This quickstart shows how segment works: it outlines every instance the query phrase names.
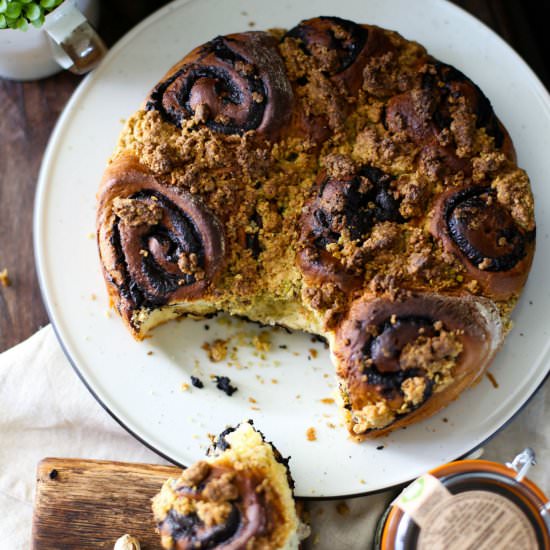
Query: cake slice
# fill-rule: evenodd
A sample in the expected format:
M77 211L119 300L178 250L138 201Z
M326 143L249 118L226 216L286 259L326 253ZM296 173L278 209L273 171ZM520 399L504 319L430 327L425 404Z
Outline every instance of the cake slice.
M178 479L168 479L153 500L153 512L161 537L162 547L168 549L241 549L290 550L299 548L301 540L309 534L309 530L299 519L293 497L293 483L286 459L248 421L221 433L210 448L207 457L184 470Z

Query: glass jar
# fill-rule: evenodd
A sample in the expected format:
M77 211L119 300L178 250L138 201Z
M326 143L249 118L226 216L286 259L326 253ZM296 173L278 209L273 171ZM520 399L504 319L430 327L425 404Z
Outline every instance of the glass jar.
M374 544L375 550L466 550L496 550L514 548L525 550L550 550L550 504L548 499L538 487L524 476L534 460L534 451L526 448L512 463L502 464L485 460L462 460L443 465L430 471L427 476L422 476L402 492L385 512L379 523Z

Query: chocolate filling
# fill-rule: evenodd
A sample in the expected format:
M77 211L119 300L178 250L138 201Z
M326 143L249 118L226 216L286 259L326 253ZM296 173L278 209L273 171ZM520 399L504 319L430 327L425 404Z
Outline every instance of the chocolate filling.
M246 248L250 251L254 259L258 259L263 249L260 243L259 236L259 231L254 231L256 232L246 234L245 244ZM261 216L255 211L250 220L253 221L260 230L263 225Z
M197 124L202 124L214 131L226 134L241 134L253 130L274 140L282 128L286 127L290 120L294 98L291 86L284 69L284 63L278 51L276 39L266 33L251 32L216 38L190 53L180 64L173 68L173 73L153 89L146 104L146 110L157 110L166 121L180 127L185 119L194 119Z
M315 57L319 54L318 49L327 51L336 56L336 61L327 68L326 73L331 76L342 72L352 65L366 44L368 37L368 30L353 22L336 17L320 17L315 19L304 21L286 33L285 38L290 37L298 40L301 48L304 53Z
M434 62L434 67L437 75L427 73L423 75L422 88L433 94L440 93L440 100L438 106L433 114L433 119L440 130L450 127L451 119L448 109L448 105L451 99L454 101L463 96L471 106L476 117L476 128L485 128L487 134L493 137L497 148L503 147L504 136L489 100L478 86L457 69L449 65L439 62Z
M111 243L117 256L117 267L123 274L123 283L119 286L121 295L138 307L158 307L167 303L171 294L179 288L197 282L195 275L182 272L178 265L179 258L183 255L195 254L198 269L203 269L205 262L204 251L200 235L192 219L175 204L160 193L152 191L141 191L128 197L133 200L153 203L153 196L155 206L162 208L163 216L159 224L149 225L125 226L120 218L116 218L111 239Z
M146 106L147 110L158 110L167 121L181 127L183 120L195 117L199 105L204 110L205 125L214 131L226 134L239 134L258 128L262 122L268 97L265 85L256 68L244 58L231 49L233 40L222 37L217 37L203 46L200 58L196 62L185 66L154 89Z
M389 175L374 167L364 167L356 176L348 180L338 180L327 178L321 186L316 202L317 208L313 209L312 229L315 245L320 248L325 248L327 244L337 242L343 229L348 230L352 240L365 240L375 223L386 221L401 223L404 221L399 211L399 203L392 195L389 188L392 179ZM368 180L367 186L363 178Z
M423 398L424 401L432 394L433 382L427 377L423 369L417 368L402 370L399 361L402 350L408 344L412 343L421 336L430 337L436 336L438 332L433 325L433 320L426 317L416 316L399 317L392 322L387 321L379 327L378 335L368 339L362 349L364 356L371 359L373 364L363 369L363 374L367 376L367 383L378 387L384 397L390 399L397 394L401 394L401 385L406 379L414 377L423 377L426 385Z
M473 188L458 192L447 201L444 212L445 220L450 236L461 251L472 264L486 271L495 272L501 272L510 270L527 255L527 244L531 234L526 235L520 230L507 210L497 202L495 194L488 188Z
M231 504L231 510L224 523L219 524L209 528L205 526L196 514L192 513L188 515L181 515L171 509L166 518L159 527L165 532L170 533L172 537L176 542L181 539L185 539L194 548L201 550L215 548L219 545L231 539L237 532L242 522L240 511L235 504Z

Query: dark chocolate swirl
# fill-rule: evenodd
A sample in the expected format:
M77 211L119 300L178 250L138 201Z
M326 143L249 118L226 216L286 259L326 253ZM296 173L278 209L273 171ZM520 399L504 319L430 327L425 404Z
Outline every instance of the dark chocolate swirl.
M275 40L267 33L251 32L216 38L193 51L171 70L165 78L152 91L146 105L147 110L158 110L164 119L179 127L185 119L193 119L198 123L203 123L213 131L225 134L241 134L253 130L270 138L275 138L279 131L290 121L293 99L291 86L286 76L282 59L278 53Z
M176 548L187 548L206 549L215 548L219 545L231 539L235 534L240 526L241 520L240 514L238 508L232 504L230 514L223 523L207 529L195 513L184 515L178 514L175 510L171 510L164 521L160 524L159 529L164 536L169 535L174 539Z
M393 133L403 132L414 142L426 148L422 155L436 156L441 157L445 163L449 164L453 171L462 170L466 173L471 173L471 167L466 158L472 155L475 145L474 130L483 128L488 136L493 138L495 147L502 150L513 159L515 154L508 135L495 114L492 105L481 89L456 68L434 60L423 67L418 83L413 89L393 97L387 104L385 114L385 126Z
M338 242L345 231L347 238L360 244L368 237L374 225L378 223L388 221L400 223L404 221L399 211L399 203L392 194L390 187L393 178L375 167L365 166L355 175L337 179L321 174L316 185L314 198L302 217L302 228L300 240L302 249L298 257L301 269L312 278L338 282L343 286L353 286L359 282L358 273L351 269L347 269L327 250L327 246Z
M335 17L322 17L301 21L297 26L287 32L285 38L293 38L298 40L303 51L317 59L321 69L331 76L341 73L350 67L357 59L367 42L368 32L366 28L351 21Z
M319 17L306 20L287 32L283 39L295 40L302 52L313 60L316 68L337 85L343 84L346 92L352 96L356 95L363 83L363 72L366 66L374 57L383 55L389 51L393 51L393 46L387 36L377 27L357 24L351 21L335 17ZM307 80L307 75L296 82L298 86L306 84L303 80Z
M410 294L406 299L394 301L388 298L360 298L351 307L347 318L337 330L334 352L339 360L339 374L345 381L345 390L349 408L354 415L373 403L383 403L386 408L386 422L378 425L375 418L366 430L383 429L404 415L409 415L421 408L423 415L431 414L445 404L438 392L444 386L446 396L457 394L478 378L496 349L495 341L500 339L497 309L490 300L427 294ZM366 432L355 430L358 434Z
M448 191L438 200L432 224L432 233L441 239L445 248L460 258L470 276L477 280L493 295L498 298L505 298L518 291L524 284L534 251L535 231L527 231L518 225L508 210L498 202L496 193L489 187L474 187Z
M189 193L159 181L136 163L131 161L120 161L111 166L111 177L107 177L100 197L99 238L100 253L107 281L116 288L121 299L118 305L121 314L136 308L152 308L162 306L174 300L192 299L201 295L207 288L223 263L224 249L223 234L218 222L211 212Z
M173 507L158 524L161 536L172 541L169 547L177 549L196 549L203 550L221 547L231 550L246 548L250 541L266 535L272 520L262 487L262 480L246 472L238 472L225 468L200 463L194 466L204 466L202 479L198 478L191 483L176 484L173 489L177 495L187 501L186 507L191 510L196 510L185 514L177 512ZM208 512L205 507L211 507Z

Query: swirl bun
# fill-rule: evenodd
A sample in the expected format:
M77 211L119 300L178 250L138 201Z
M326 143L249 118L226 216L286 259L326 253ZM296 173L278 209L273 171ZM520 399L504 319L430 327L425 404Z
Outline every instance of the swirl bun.
M220 436L223 446L214 447L209 457L185 470L177 480L169 479L163 486L160 492L153 500L153 510L164 548L188 549L221 548L235 550L247 547L281 549L297 549L301 538L308 535L308 531L298 518L292 495L292 480L288 470L287 463L273 446L265 441L260 433L254 429L250 423L243 423L237 427L226 430Z
M102 264L110 292L114 295L120 314L132 325L139 326L132 313L141 308L153 308L188 299L195 299L203 296L222 268L224 261L224 242L223 231L217 219L194 197L183 191L167 185L159 178L155 177L133 159L121 158L111 164L105 174L99 197L98 232Z
M441 195L436 204L432 225L432 233L442 241L444 248L460 259L466 269L468 276L479 283L486 294L498 299L508 299L516 293L524 286L534 254L535 232L520 226L506 207L498 202L497 195L491 188L478 186L470 188L449 191Z
M434 413L478 380L502 339L502 329L498 311L492 302L487 299L444 296L433 294L413 294L397 301L381 298L362 297L352 304L348 316L337 330L333 350L340 379L341 388L352 432L361 437L377 429L380 436L388 425L393 429L410 422Z
M517 165L512 141L483 91L459 70L432 57L424 47L389 30L332 17L319 17L302 21L292 29L234 34L214 39L190 52L154 87L145 104L127 122L100 191L97 221L100 255L110 296L135 337L143 338L152 327L178 315L205 315L221 311L271 325L275 324L323 336L330 345L350 434L356 438L374 437L433 414L474 383L494 358L528 275L535 249L534 201L527 174ZM229 513L220 528L225 537L246 514L242 510ZM194 537L212 536L193 527Z
M388 221L400 223L404 220L399 212L399 204L390 191L391 176L372 166L365 166L354 175L337 178L330 177L325 172L321 173L315 186L315 196L306 208L301 223L302 228L300 242L302 249L298 256L298 261L304 275L308 280L317 282L332 281L346 289L360 285L364 266L362 261L357 261L357 255L351 265L347 265L337 258L331 251L338 247L337 243L343 239L353 242L364 242L368 237L375 224Z
M293 94L284 70L283 62L277 50L275 40L264 33L253 32L219 37L196 49L170 70L160 83L154 88L146 105L147 109L159 111L166 120L180 128L184 120L191 119L204 124L213 131L229 134L240 134L254 130L273 139L288 122L292 110Z

